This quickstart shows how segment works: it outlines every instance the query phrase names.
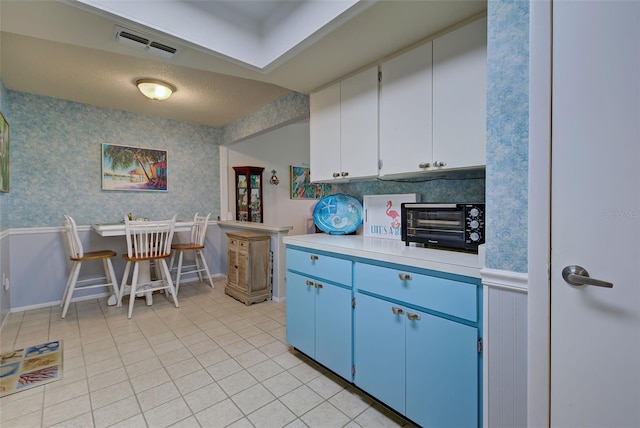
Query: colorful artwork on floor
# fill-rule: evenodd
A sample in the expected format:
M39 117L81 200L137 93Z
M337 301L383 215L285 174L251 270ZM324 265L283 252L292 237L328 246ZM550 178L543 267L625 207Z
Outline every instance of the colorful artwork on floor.
M62 378L62 341L52 341L45 343L27 347L8 352L0 353L0 397L1 397L35 387L58 380Z

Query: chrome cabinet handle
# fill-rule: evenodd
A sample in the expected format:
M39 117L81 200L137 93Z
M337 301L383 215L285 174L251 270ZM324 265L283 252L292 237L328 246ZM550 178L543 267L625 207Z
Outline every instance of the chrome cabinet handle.
M307 286L314 286L314 282L310 280L307 280L306 283Z
M570 284L575 286L590 285L608 288L613 288L613 283L596 279L590 277L587 271L583 267L576 265L569 265L564 268L562 272L562 276L565 281Z
M314 284L315 288L319 289L323 288L323 285L320 283L316 283Z
M442 167L447 165L448 164L444 161L434 161L433 165L435 166L433 167Z
M341 175L339 173L335 172L332 174L333 178L337 178Z
M427 168L431 167L430 166L430 163L426 162L425 163L421 163L417 166L422 169Z
M343 172L342 171L341 176L345 177L349 175L349 173L347 172Z
M400 315L404 314L404 310L401 308L395 307L391 307L392 311L394 315Z
M404 281L408 281L412 280L412 276L408 274L403 273L399 273L398 276L400 280Z
M320 258L316 255L311 255L310 258L313 261L317 260Z
M410 320L420 320L421 318L422 317L418 314L408 312L407 314L407 318Z

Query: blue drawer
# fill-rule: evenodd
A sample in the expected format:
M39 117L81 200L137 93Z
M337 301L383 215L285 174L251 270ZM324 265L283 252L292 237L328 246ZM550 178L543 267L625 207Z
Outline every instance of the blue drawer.
M354 272L355 286L358 290L366 291L384 297L435 311L471 321L477 323L477 285L396 269L363 263L356 263Z
M286 262L287 270L292 270L301 273L337 283L351 287L352 285L352 262L348 260L332 257L322 253L316 253L287 248L286 253Z

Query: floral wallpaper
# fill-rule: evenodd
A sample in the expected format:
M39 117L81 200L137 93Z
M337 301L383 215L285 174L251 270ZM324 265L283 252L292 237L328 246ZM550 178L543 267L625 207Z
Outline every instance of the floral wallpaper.
M246 138L277 125L308 116L308 96L294 92L223 128L217 129L186 124L6 90L0 83L0 107L5 113L11 105L8 119L12 128L11 194L0 194L0 231L9 228L60 225L62 212L76 214L79 224L117 220L128 211L141 216L161 216L177 213L182 217L190 217L194 211L211 212L214 217L219 215L219 157L217 144L229 144ZM487 159L486 176L455 174L408 182L372 181L333 185L332 192L348 193L360 198L365 194L418 193L421 199L437 202L464 201L485 201L487 205L487 267L516 272L527 272L528 148L528 70L529 4L527 0L489 0L488 5L488 76ZM100 183L100 146L102 142L166 149L169 153L169 192L161 194L102 191Z
M525 0L489 0L488 5L488 75L486 197L487 209L486 266L490 268L523 273L527 272L528 218L527 214L528 208L529 80L529 2Z
M62 214L67 213L73 216L79 225L118 221L130 212L136 217L167 218L177 214L180 219L192 218L194 212L211 213L214 219L219 215L219 149L215 142L215 128L179 122L14 91L7 91L11 112L9 119L11 126L11 192L8 196L10 211L7 227L14 228L57 226L62 225ZM101 187L101 143L108 143L168 150L168 192L154 192L103 191Z
M485 203L485 182L484 171L459 171L446 174L428 175L410 180L395 180L357 181L340 184L332 184L330 193L345 193L355 197L362 202L364 195L373 195L414 193L418 195L417 201L439 203L455 203L468 202Z
M298 92L291 92L291 93L276 100L222 128L219 128L216 138L217 143L221 145L226 145L255 135L263 131L285 123L288 123L305 118L309 117L309 96Z
M8 194L4 193L0 193L0 233L8 228ZM5 86L0 76L0 110L9 122L9 114L7 98L7 91Z

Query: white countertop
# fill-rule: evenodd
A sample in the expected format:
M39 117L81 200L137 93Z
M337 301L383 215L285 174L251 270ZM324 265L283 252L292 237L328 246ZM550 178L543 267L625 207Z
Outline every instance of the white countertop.
M239 221L232 221L220 220L216 222L221 227L235 228L251 230L257 230L267 232L283 233L287 233L294 228L291 226L276 226L266 225L262 223L249 222Z
M475 254L443 250L416 247L414 243L408 247L400 240L366 237L362 235L332 235L319 233L315 234L285 236L282 241L287 245L294 245L311 249L337 253L346 255L411 266L477 278L480 278L480 271L484 266L484 245L480 245L479 254Z

